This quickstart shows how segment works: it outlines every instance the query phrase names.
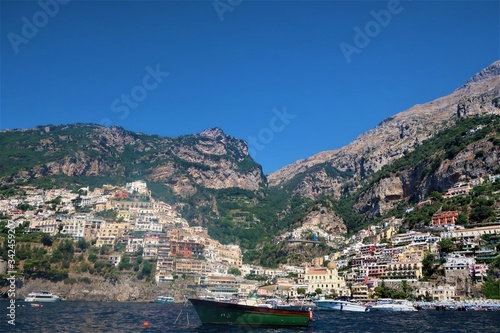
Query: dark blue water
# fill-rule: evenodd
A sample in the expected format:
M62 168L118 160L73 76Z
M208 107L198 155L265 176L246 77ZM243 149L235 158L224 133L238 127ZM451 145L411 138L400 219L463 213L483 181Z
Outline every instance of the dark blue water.
M314 320L308 328L270 328L211 326L205 326L201 324L192 306L179 304L93 302L62 302L46 304L42 307L32 307L29 303L17 302L15 326L8 324L7 309L8 303L3 300L0 304L1 321L0 332L42 332L53 333L90 332L94 333L103 332L187 332L211 333L228 332L241 333L245 332L266 333L303 332L311 333L336 332L340 333L361 332L423 332L427 333L454 332L472 332L493 333L500 332L500 311L447 311L425 310L414 312L370 312L366 313L318 311L314 313ZM146 320L149 325L144 327Z

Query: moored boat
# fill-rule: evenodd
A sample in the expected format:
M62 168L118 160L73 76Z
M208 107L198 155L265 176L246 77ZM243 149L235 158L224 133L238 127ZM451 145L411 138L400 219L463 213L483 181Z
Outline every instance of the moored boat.
M334 310L343 311L362 312L366 312L370 311L370 307L362 304L345 300L339 299L321 299L313 302L316 304L318 310Z
M154 302L157 303L172 303L174 302L174 298L171 296L158 296L155 300Z
M380 310L385 311L389 311L402 312L400 311L411 312L418 311L413 305L413 303L408 301L399 302L395 301L384 301L373 305L372 308L375 312Z
M257 305L248 305L226 302L221 302L209 300L193 298L187 299L192 303L200 319L203 324L247 325L254 326L308 326L310 321L312 321L312 311L304 310L289 310L264 307Z
M60 301L60 297L49 292L45 291L40 291L42 292L33 292L28 294L24 301L29 302L55 302Z

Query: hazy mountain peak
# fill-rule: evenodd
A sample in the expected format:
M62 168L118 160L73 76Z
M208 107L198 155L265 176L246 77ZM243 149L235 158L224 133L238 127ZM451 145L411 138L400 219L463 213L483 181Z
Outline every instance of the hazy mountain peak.
M465 86L469 85L469 84L478 82L491 79L492 77L499 76L500 74L500 60L497 60L490 65L483 69L472 77L466 82Z
M267 176L270 186L279 186L291 180L295 177L306 174L310 175L299 182L295 181L295 191L310 197L321 196L325 191L339 197L343 182L338 176L333 179L324 175L327 170L323 165L351 174L358 179L363 176L378 171L385 165L403 156L406 152L410 152L422 142L431 137L440 130L453 125L457 119L476 115L495 114L500 114L500 109L497 102L500 94L500 61L496 61L468 80L466 84L448 95L426 103L416 105L384 120L376 127L360 135L350 144L339 149L321 152L304 160L297 161L278 170Z
M200 136L208 137L214 139L215 139L220 136L226 136L226 135L223 131L223 130L217 127L213 127L205 130L198 134Z

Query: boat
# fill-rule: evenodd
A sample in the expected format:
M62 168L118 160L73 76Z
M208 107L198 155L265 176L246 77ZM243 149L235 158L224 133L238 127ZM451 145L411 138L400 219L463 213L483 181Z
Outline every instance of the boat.
M271 308L268 304L256 303L250 305L228 302L223 302L211 300L195 298L187 298L194 307L202 324L237 325L262 326L308 326L310 321L312 321L312 310L290 310Z
M394 301L390 300L392 301L384 301L378 302L370 307L375 311L390 311L401 312L399 311L411 312L418 311L414 306L412 302L406 301Z
M39 303L40 302L56 302L61 300L60 297L50 292L45 291L41 291L39 292L34 292L30 293L25 297L24 301L29 302Z
M313 301L316 305L318 310L337 310L341 311L362 312L366 312L370 311L371 307L370 306L366 306L362 304L350 301L346 299L339 298L333 299L326 299L321 299Z
M174 302L174 298L171 296L158 296L155 300L154 302L157 303L172 303Z

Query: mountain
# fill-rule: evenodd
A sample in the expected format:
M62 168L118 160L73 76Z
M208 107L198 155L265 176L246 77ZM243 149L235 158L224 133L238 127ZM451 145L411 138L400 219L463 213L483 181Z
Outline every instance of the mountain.
M345 195L352 194L361 187L363 180L412 151L440 131L451 127L461 119L478 115L500 115L500 61L496 61L472 77L462 86L449 95L424 104L414 106L407 110L383 120L377 127L362 134L350 144L337 150L324 151L304 160L299 160L267 176L271 187L283 188L300 195L313 199L326 195L338 199Z
M209 129L198 134L171 138L166 138L127 131L119 127L106 127L89 124L77 124L56 126L50 125L22 130L9 130L0 132L0 143L3 149L0 153L0 182L4 185L27 182L32 183L42 183L48 180L69 184L89 182L96 184L107 182L123 183L135 179L141 179L164 184L173 195L183 198L193 195L199 186L215 189L230 188L235 187L248 190L257 190L266 183L261 167L248 155L248 148L245 142L227 135L218 128Z
M307 159L298 161L267 176L249 154L247 142L225 134L221 129L213 128L200 133L171 138L131 132L119 127L106 127L90 124L50 125L18 130L3 130L0 134L0 197L6 188L29 184L46 187L64 187L76 189L83 186L100 186L108 183L121 185L134 180L146 180L155 197L174 205L191 224L207 226L210 236L222 242L239 244L245 251L245 260L268 266L302 260L307 257L331 253L332 249L324 239L357 231L363 226L384 217L400 215L404 208L436 191L443 192L458 182L500 173L500 61L497 61L469 79L465 84L447 96L411 108L386 119L375 128L361 135L350 144L340 149L322 152ZM320 230L318 246L282 241L292 233L310 237L312 230Z

